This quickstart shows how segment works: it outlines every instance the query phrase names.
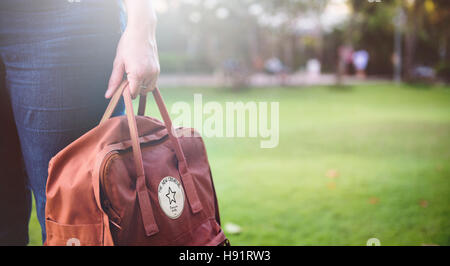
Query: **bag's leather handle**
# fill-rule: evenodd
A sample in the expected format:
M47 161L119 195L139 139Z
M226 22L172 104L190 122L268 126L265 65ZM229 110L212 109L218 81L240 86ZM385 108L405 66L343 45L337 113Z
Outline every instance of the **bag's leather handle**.
M116 91L111 98L111 99L100 121L99 125L103 124L106 121L110 118L116 107L121 97L126 86L128 86L128 81L126 80L122 82Z
M124 80L120 85L119 87L113 95L107 107L101 120L99 124L103 123L109 119L113 113L124 91L125 87L129 86L128 85L128 81ZM146 95L140 95L139 102L138 116L142 116L145 114L146 106Z
M131 96L128 87L128 82L124 81L113 96L101 120L100 124L104 123L111 115L120 98L121 93L123 95L126 109L126 113L132 142L133 155L136 168L137 178L136 185L141 212L147 236L155 234L159 231L155 221L146 186L142 155L140 147L138 131L133 109ZM171 120L161 95L157 87L152 92L166 127L170 141L173 146L178 162L181 178L192 213L199 213L203 208L198 196L193 179L188 168L186 159L182 150L181 145L173 128ZM141 110L141 103L146 101L146 96L141 95L142 98L139 109Z
M151 236L159 232L159 229L156 223L147 189L141 149L140 149L138 132L130 93L128 89L128 81L123 81L112 97L100 122L100 125L106 122L111 116L121 96L123 95L126 110L126 114L130 132L130 137L132 141L132 145L133 157L135 165L137 178L136 179L136 187L138 200L145 231L147 236ZM145 110L145 103L140 102L140 106L139 107L143 114Z

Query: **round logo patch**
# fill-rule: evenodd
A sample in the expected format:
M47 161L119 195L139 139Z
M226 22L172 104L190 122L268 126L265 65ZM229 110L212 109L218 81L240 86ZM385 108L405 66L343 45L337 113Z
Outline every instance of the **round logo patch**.
M158 197L159 203L161 208L164 212L169 218L174 219L178 218L181 214L183 210L184 206L184 193L183 188L180 182L175 178L170 176L166 176L168 177L163 178L159 184L158 189Z

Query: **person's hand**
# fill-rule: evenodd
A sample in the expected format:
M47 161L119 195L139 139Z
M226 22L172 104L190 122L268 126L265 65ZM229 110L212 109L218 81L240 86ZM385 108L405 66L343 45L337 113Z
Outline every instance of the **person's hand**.
M126 73L130 91L133 99L137 97L138 94L142 94L155 89L160 70L157 47L154 35L150 32L137 29L131 27L127 27L122 36L119 42L113 66L113 70L110 78L108 88L105 94L105 98L110 98L123 80L124 73Z

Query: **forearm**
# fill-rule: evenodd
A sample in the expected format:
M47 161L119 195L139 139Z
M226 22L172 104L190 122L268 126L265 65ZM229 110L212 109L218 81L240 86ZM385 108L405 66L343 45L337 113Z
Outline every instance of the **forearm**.
M153 0L123 0L126 8L127 14L127 30L136 31L143 34L148 34L148 37L153 38L155 37L156 25L157 20L153 4Z
M126 8L128 17L127 26L119 42L107 91L104 96L109 99L119 86L125 73L129 82L129 88L134 99L140 93L146 93L156 87L156 83L159 75L160 69L156 39L155 40L156 21L156 17L153 5L153 0L123 0Z

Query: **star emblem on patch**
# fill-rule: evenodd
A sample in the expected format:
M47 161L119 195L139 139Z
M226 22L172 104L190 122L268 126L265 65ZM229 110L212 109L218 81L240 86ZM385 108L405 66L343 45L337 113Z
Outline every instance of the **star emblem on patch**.
M171 190L171 189L169 186L168 193L167 192L166 196L169 200L169 204L176 203L176 201L175 196L176 192Z
M158 186L158 198L159 204L163 212L171 219L176 219L181 216L184 208L184 203L185 197L183 187L181 183L180 183L178 179L172 176L165 176L160 182Z

